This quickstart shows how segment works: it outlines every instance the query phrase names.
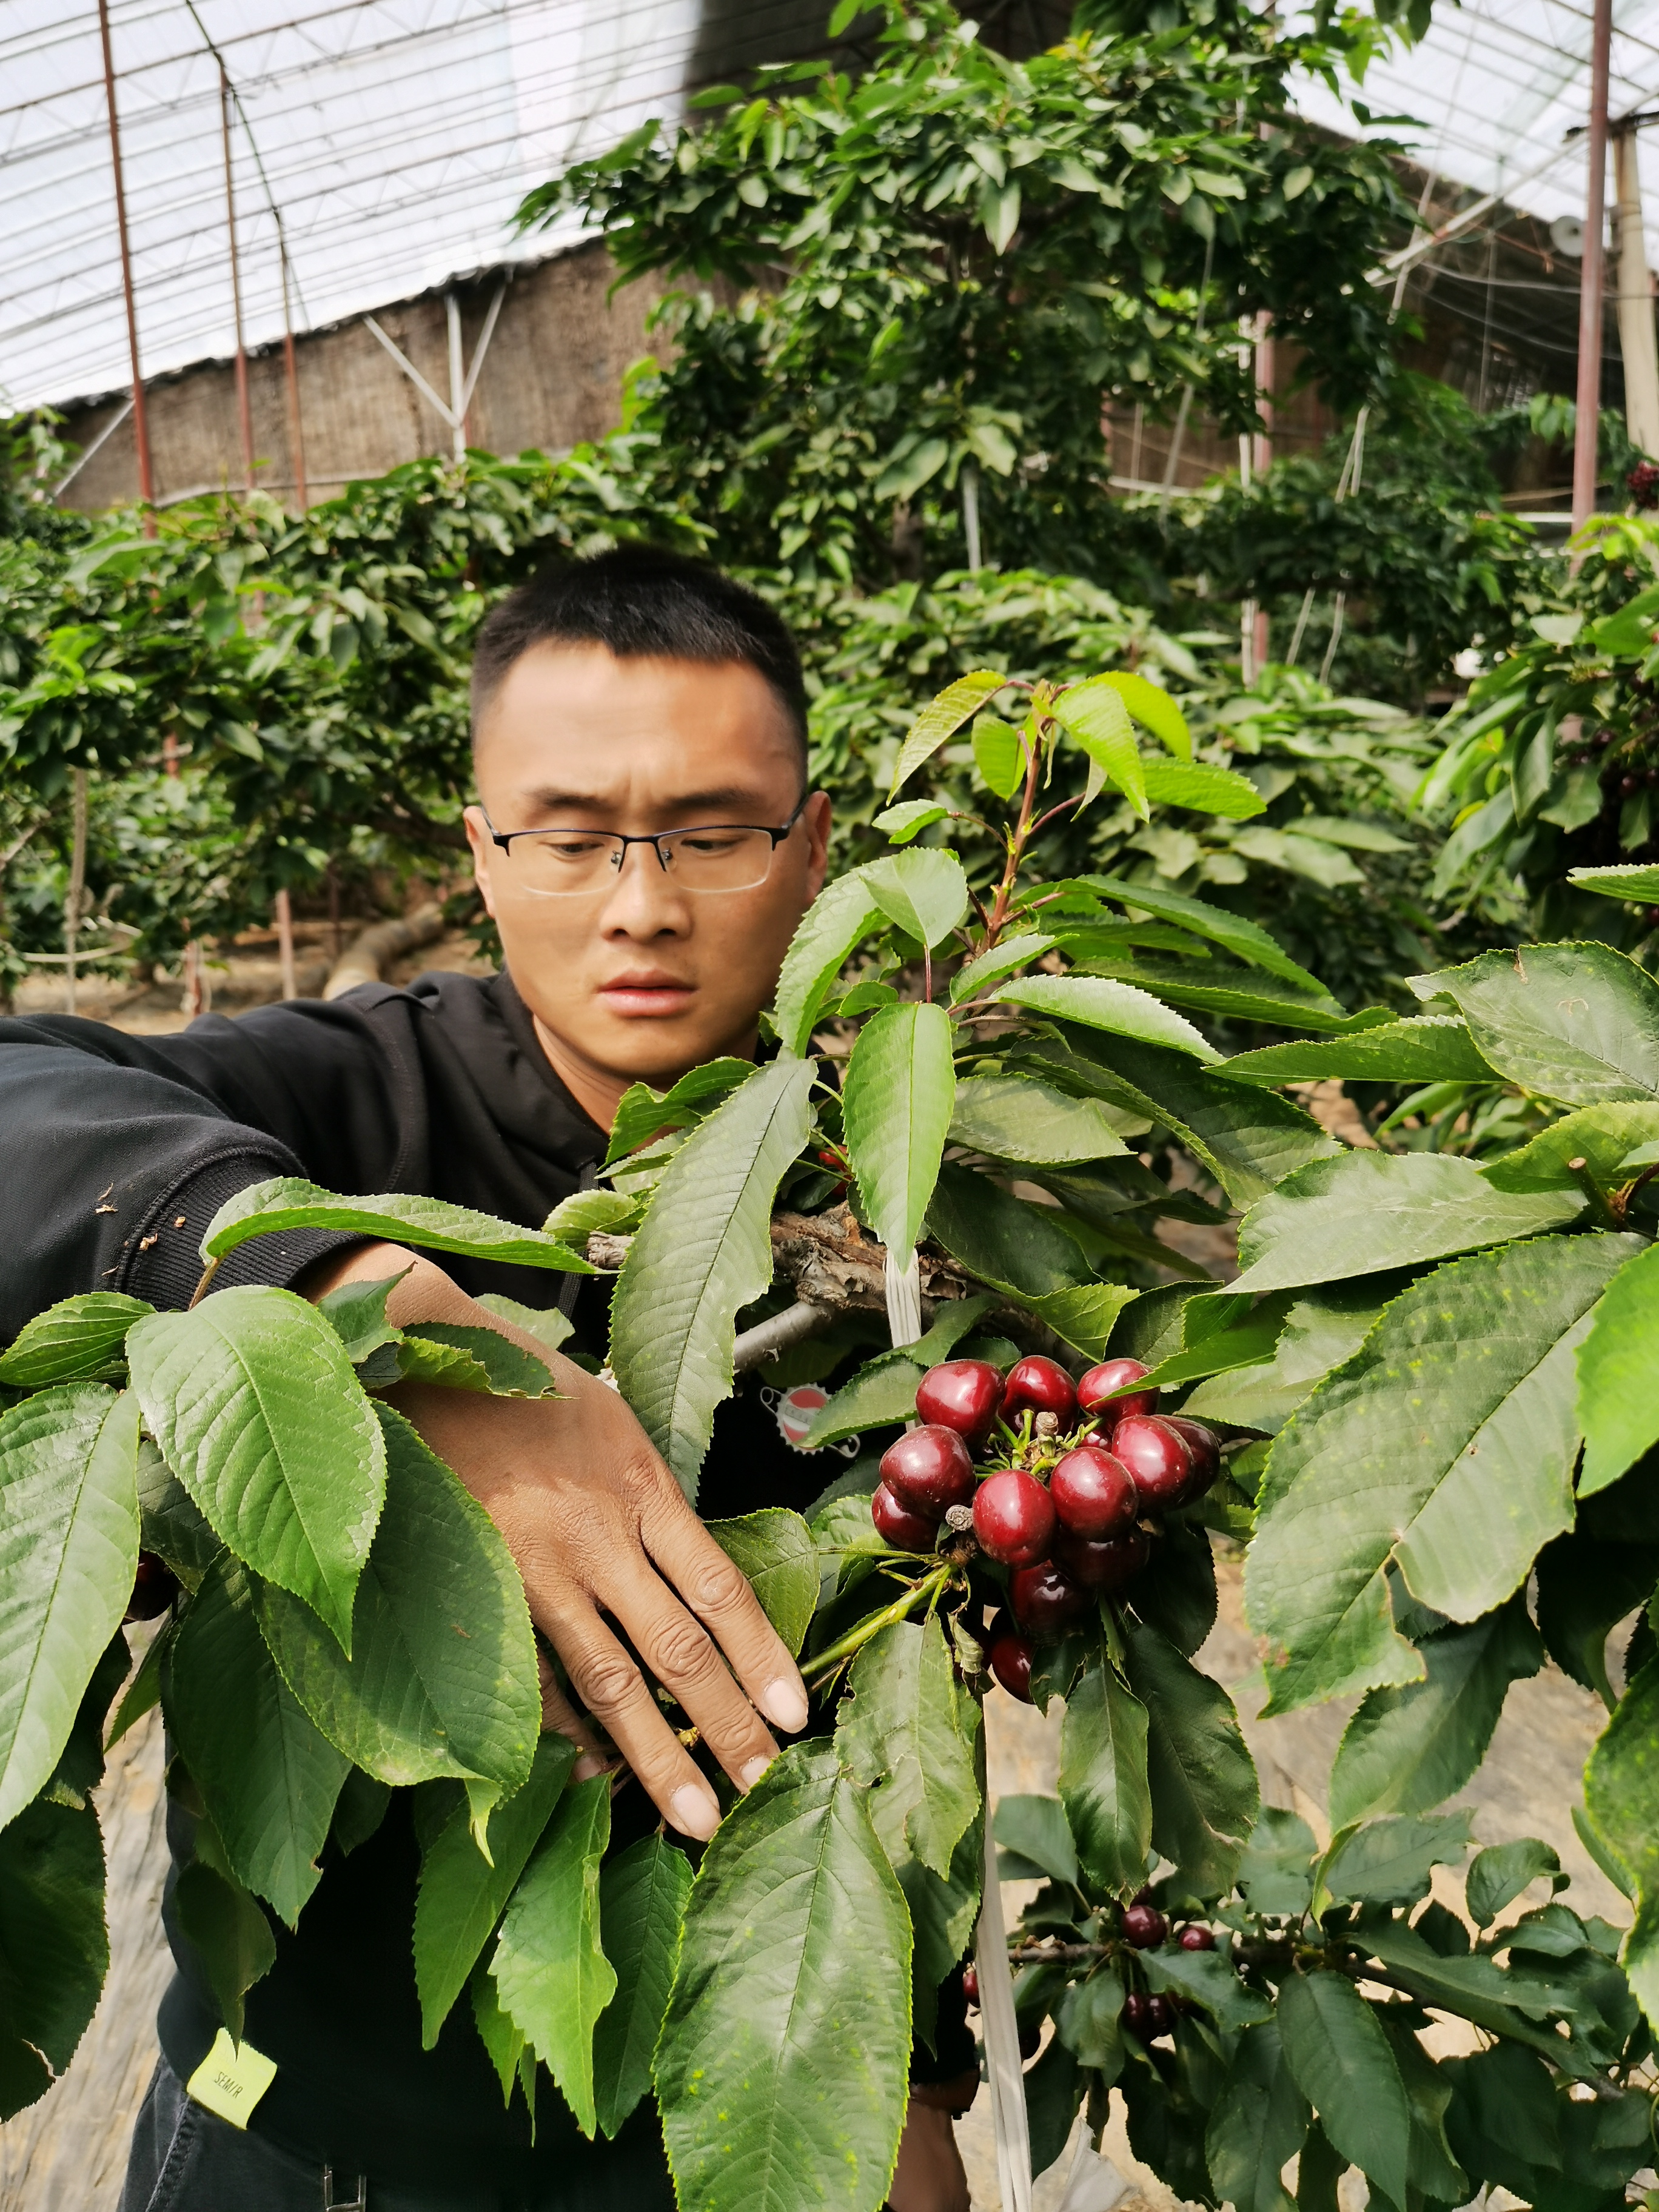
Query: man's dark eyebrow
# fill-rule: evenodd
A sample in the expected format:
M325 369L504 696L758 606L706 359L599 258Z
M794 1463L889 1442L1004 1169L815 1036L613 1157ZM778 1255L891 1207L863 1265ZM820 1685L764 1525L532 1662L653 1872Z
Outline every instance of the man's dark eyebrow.
M752 788L728 786L695 791L674 796L664 802L664 811L676 813L701 812L708 823L749 818L761 804ZM542 787L525 793L522 801L527 806L549 814L566 809L574 811L600 812L611 810L611 802L599 794Z

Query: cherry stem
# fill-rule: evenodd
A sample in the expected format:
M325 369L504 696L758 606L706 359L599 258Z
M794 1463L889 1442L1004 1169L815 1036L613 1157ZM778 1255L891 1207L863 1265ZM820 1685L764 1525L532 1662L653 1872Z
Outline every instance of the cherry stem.
M902 1592L900 1597L880 1612L864 1620L836 1643L815 1656L803 1678L810 1687L885 1627L903 1620L921 1603L933 1604L955 1572L954 1565L946 1565Z

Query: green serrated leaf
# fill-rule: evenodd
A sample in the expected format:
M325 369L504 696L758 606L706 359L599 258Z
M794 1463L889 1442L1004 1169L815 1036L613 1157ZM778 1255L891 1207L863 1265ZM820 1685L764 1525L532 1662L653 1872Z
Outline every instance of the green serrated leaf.
M657 1092L642 1083L630 1085L619 1102L604 1164L610 1166L665 1131L694 1124L754 1073L752 1061L725 1055L692 1069L676 1081L666 1092ZM633 1210L632 1203L613 1191L578 1191L556 1208L544 1225L546 1234L568 1237L579 1249L593 1230L611 1228Z
M1332 1769L1328 1809L1334 1829L1383 1813L1424 1813L1459 1791L1472 1778L1486 1753L1512 1682L1535 1675L1543 1663L1544 1648L1522 1601L1514 1600L1472 1624L1446 1628L1419 1644L1426 1674L1421 1681L1370 1692L1348 1723Z
M505 2106L510 2106L514 2086L522 2087L534 2130L536 2058L526 2036L501 2007L488 1961L480 1960L470 1979L470 1996L475 2025L500 2084Z
M1310 2113L1308 2101L1291 2075L1276 2022L1247 2027L1237 2045L1224 2088L1211 2115L1206 2136L1206 2158L1218 2198L1242 2212L1291 2212L1292 2201L1279 2179L1284 2166L1301 2151L1307 2137Z
M39 1802L27 1806L0 1831L0 2118L8 2119L38 2098L67 2069L98 2004L110 1960L105 1916L105 1864L99 1826L94 1810Z
M1654 1388L1655 1344L1659 1341L1659 1245L1648 1245L1613 1277L1595 1310L1589 1333L1578 1353L1578 1418L1586 1440L1579 1494L1586 1497L1610 1485L1659 1440L1659 1394Z
M1175 1866L1183 1883L1200 1896L1216 1896L1231 1885L1258 1817L1260 1800L1256 1771L1237 1723L1237 1711L1224 1688L1194 1667L1157 1629L1137 1623L1126 1635L1126 1671L1130 1686L1148 1712L1147 1770L1152 1801L1153 1844Z
M1508 1598L1523 1580L1540 1547L1572 1522L1571 1470L1577 1450L1573 1363L1595 1300L1614 1270L1638 1248L1631 1238L1595 1235L1544 1237L1446 1265L1397 1297L1352 1358L1323 1380L1274 1440L1246 1571L1246 1604L1252 1624L1270 1639L1271 1712L1340 1692L1399 1686L1422 1678L1423 1660L1394 1630L1384 1569L1396 1559L1415 1597L1455 1620L1474 1620ZM1413 1419L1399 1419L1401 1389L1410 1389Z
M501 2005L552 2075L585 2136L592 2139L597 2125L593 2071L593 2027L617 1990L617 1978L601 1947L599 1872L611 1826L611 1779L601 1774L567 1790L507 1908L490 1969Z
M1480 1850L1467 1869L1465 1895L1469 1917L1480 1929L1489 1928L1501 1911L1535 1879L1550 1878L1553 1890L1565 1881L1555 1849L1534 1838L1525 1838Z
M978 1708L973 1708L971 1729L958 1698L952 1666L941 1625L936 1615L924 1623L898 1621L878 1632L860 1651L850 1676L851 1698L840 1709L835 1741L854 1779L872 1790L872 1814L878 1836L901 1838L911 1854L941 1878L948 1877L957 1842L979 1809L980 1797L973 1757Z
M1121 1897L1137 1891L1146 1878L1152 1838L1152 1811L1147 1771L1148 1720L1146 1708L1104 1661L1088 1666L1066 1700L1060 1747L1059 1790L1079 1862L1096 1887Z
M82 1697L123 1618L133 1584L139 1547L136 1480L139 1408L133 1395L86 1383L54 1387L21 1402L0 1417L0 1829L15 1819L51 1777L70 1738Z
M886 919L862 871L854 871L830 881L801 920L785 956L770 1015L784 1054L799 1057L806 1051L814 1024L832 994L845 963L861 939Z
M1005 939L999 945L964 963L953 978L949 993L952 1005L958 1005L993 983L1035 961L1056 941L1053 937L1035 932Z
M1093 1284L1045 1293L1029 1295L1024 1303L1060 1338L1095 1361L1103 1358L1119 1314L1138 1294L1122 1284Z
M500 1333L486 1328L443 1323L418 1323L406 1329L399 1352L400 1363L413 1378L501 1395L532 1399L557 1395L551 1373L545 1364ZM432 1353L453 1357L432 1358Z
M1022 1302L1086 1284L1091 1273L1077 1243L1059 1224L1054 1211L1013 1197L986 1176L948 1161L942 1165L927 1216L930 1231L972 1274Z
M1583 1210L1582 1192L1529 1193L1495 1191L1472 1161L1450 1154L1355 1150L1338 1158L1311 1162L1255 1203L1240 1226L1238 1293L1254 1295L1408 1267L1562 1227Z
M556 1307L540 1309L530 1307L501 1293L482 1293L475 1302L495 1316L532 1336L548 1351L558 1351L573 1334L574 1322ZM635 1210L630 1202L628 1214L631 1221Z
M1466 1024L1454 1016L1430 1015L1387 1021L1342 1037L1281 1044L1233 1056L1222 1064L1224 1074L1236 1079L1273 1084L1334 1079L1408 1082L1418 1085L1444 1081L1489 1082L1492 1073L1474 1047Z
M1264 1023L1280 1027L1313 1030L1344 1030L1352 1018L1334 998L1311 998L1298 987L1255 970L1207 958L1202 963L1186 958L1161 961L1126 950L1084 958L1080 945L1073 973L1109 977L1145 991L1171 1006L1217 1013L1236 1021Z
M1226 819L1245 820L1264 812L1266 803L1253 784L1238 774L1211 764L1182 761L1151 760L1141 763L1146 798L1153 804L1173 805Z
M1072 975L1061 976L1036 975L1018 979L1002 986L995 994L1000 1001L1148 1044L1185 1052L1205 1064L1215 1064L1222 1058L1194 1026L1146 993L1109 979Z
M1001 1796L995 1804L993 1823L994 1840L1039 1873L1071 1887L1079 1881L1079 1853L1065 1807L1060 1798L1024 1793Z
M307 1301L283 1289L249 1285L220 1292L189 1312L155 1314L136 1324L127 1339L133 1389L168 1464L221 1539L262 1577L305 1600L349 1650L353 1592L374 1533L385 1490L385 1449L378 1424L335 1330Z
M1109 2087L1122 2069L1123 2053L1120 2023L1125 1992L1119 1968L1114 1961L1067 1990L1056 2014L1056 2039L1081 2065L1093 2069Z
M482 1259L586 1273L597 1273L583 1256L545 1235L427 1196L403 1194L343 1196L299 1178L279 1178L247 1187L225 1203L211 1220L202 1247L204 1259L222 1258L253 1236L300 1228L337 1230Z
M1323 984L1287 955L1267 932L1250 921L1154 883L1131 882L1124 878L1090 875L1079 881L1117 904L1177 925L1224 947L1239 959L1291 981L1318 998L1327 996Z
M966 1079L957 1085L948 1141L1006 1160L1042 1164L1066 1164L1127 1154L1127 1147L1097 1102L1072 1097L1032 1078L1012 1075L989 1075Z
M1629 1873L1636 1910L1634 1923L1626 1941L1623 1964L1631 1985L1650 2025L1659 2025L1659 1660L1650 1661L1627 1686L1624 1698L1597 1741L1585 1772L1585 1803L1589 1818L1607 1850Z
M913 1420L915 1410L915 1393L925 1370L911 1361L883 1358L866 1367L838 1391L814 1415L802 1439L802 1449L811 1451L875 1428Z
M924 830L947 817L951 809L943 802L917 799L903 801L874 816L871 827L882 832L891 844L902 845L910 842Z
M1606 945L1553 944L1486 954L1462 966L1407 980L1420 999L1449 998L1467 1021L1478 1051L1502 1076L1548 1098L1578 1106L1619 1101L1649 1102L1659 1094L1659 985L1633 962Z
M1107 679L1097 678L1069 688L1051 703L1048 711L1064 730L1128 801L1134 812L1145 820L1148 815L1146 781L1130 717L1121 695Z
M741 1517L707 1522L708 1532L747 1577L769 1620L793 1656L798 1656L817 1601L820 1570L811 1533L801 1516L785 1508L766 1508Z
M863 1026L847 1066L842 1101L846 1144L867 1217L878 1239L902 1266L914 1250L937 1178L955 1097L951 1024L943 1007L907 1001L878 1011Z
M276 1960L276 1940L265 1914L253 1897L239 1883L199 1857L180 1871L173 1893L173 1905L180 1931L198 1955L227 2029L235 2042L242 2039L245 1992L268 1972Z
M1240 1863L1237 1881L1253 1911L1264 1916L1296 1915L1306 1911L1312 1895L1312 1863L1317 1847L1312 1830L1299 1814L1285 1808L1263 1806Z
M115 1292L94 1292L64 1299L30 1320L0 1358L0 1385L32 1391L53 1383L121 1380L123 1367L123 1346L129 1328L155 1310L142 1300Z
M1094 684L1115 690L1136 721L1147 729L1180 762L1192 761L1192 738L1183 713L1171 696L1143 675L1125 672L1111 672L1091 679Z
M861 872L872 893L890 921L918 943L931 947L940 945L965 919L969 905L968 884L963 865L954 854L935 848L902 852L869 864Z
M173 1642L163 1692L169 1729L212 1819L232 1870L247 1890L264 1898L292 1928L321 1876L317 1865L350 1763L318 1729L283 1680L261 1635L250 1577L242 1565L222 1553L203 1582Z
M402 1418L385 1407L376 1408L387 1446L386 1502L373 1552L358 1583L349 1658L317 1632L308 1609L279 1587L267 1583L258 1591L261 1626L285 1680L320 1729L356 1765L393 1787L448 1777L477 1777L508 1793L524 1784L540 1735L541 1702L535 1647L521 1578L494 1522Z
M977 670L957 679L922 708L908 730L896 761L888 798L890 803L900 787L969 717L976 714L1006 684L1006 677L994 671ZM909 495L895 492L890 495L900 498Z
M489 1825L489 1860L478 1849L465 1800L459 1796L447 1821L422 1852L413 1937L416 1984L421 2005L423 2049L433 2049L442 2024L467 1983L563 1790L577 1755L577 1746L562 1736L544 1734L538 1741L529 1778L521 1788L495 1809Z
M1470 1843L1470 1814L1462 1812L1425 1818L1392 1816L1372 1820L1337 1838L1321 1866L1320 1881L1325 1892L1334 1899L1403 1905L1413 1905L1429 1893L1431 1869L1437 1864L1460 1865Z
M600 1918L608 1957L617 1974L616 1994L598 2018L593 2045L595 2105L599 2126L610 2139L651 2087L653 2059L671 1992L682 1923L692 1883L692 1869L684 1854L659 1833L644 1838L601 1868Z
M140 1520L140 1549L157 1554L190 1591L195 1589L222 1547L217 1536L149 1438L140 1438L137 1468Z
M1395 2060L1379 2021L1352 1984L1337 1972L1315 1972L1287 1977L1280 1988L1278 2020L1286 2063L1297 2087L1319 2115L1321 2125L1334 2147L1396 2205L1406 2204L1410 2111Z
M1638 866L1583 867L1568 870L1567 878L1575 887L1612 897L1643 902L1659 901L1659 866Z
M1126 1595L1138 1618L1161 1632L1177 1650L1189 1657L1200 1650L1216 1624L1218 1595L1213 1554L1207 1529L1194 1522L1170 1522L1155 1547L1147 1565L1138 1574Z
M392 1288L410 1271L406 1268L393 1275L372 1282L349 1281L316 1302L318 1310L339 1334L348 1358L355 1367L369 1358L375 1351L399 1341L401 1332L386 1320L386 1301Z
M981 781L997 797L1007 800L1024 781L1027 769L1027 753L1018 729L990 714L979 714L975 722L971 738L975 765Z
M612 1299L611 1364L623 1394L687 1492L694 1498L716 1407L731 1393L736 1313L765 1291L772 1279L771 1209L779 1182L807 1140L815 1062L787 1057L759 1069L689 1136L665 1168L624 1261Z
M1516 1151L1485 1164L1482 1171L1495 1188L1515 1191L1582 1188L1582 1175L1602 1189L1610 1189L1629 1178L1623 1173L1631 1151L1659 1138L1659 1103L1605 1104L1568 1113ZM1582 1169L1568 1165L1582 1160Z
M1273 2021L1273 2005L1261 1992L1240 1979L1230 1960L1218 1951L1187 1951L1175 1945L1145 1954L1142 1964L1150 1989L1188 1996L1211 2014L1219 2029L1237 2032Z
M949 1876L941 1879L906 1849L888 1854L904 1895L913 1930L913 2025L915 2035L935 2051L939 1988L971 1946L981 1896L983 1861L983 1814L976 1814L957 1844Z
M687 1909L681 1953L656 2066L658 2096L678 2200L703 2212L796 2212L803 2203L877 2205L890 2182L907 2102L911 1936L903 1894L871 1824L866 1793L842 1773L833 1746L813 1741L788 1747L726 1820L705 1852Z

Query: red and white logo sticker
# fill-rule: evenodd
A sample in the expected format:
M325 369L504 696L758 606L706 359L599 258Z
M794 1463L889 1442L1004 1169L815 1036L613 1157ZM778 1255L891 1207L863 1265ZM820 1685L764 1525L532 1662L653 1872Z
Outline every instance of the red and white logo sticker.
M794 1387L779 1395L775 1413L779 1429L786 1443L793 1449L799 1450L814 1416L828 1403L829 1395L820 1385L807 1383Z

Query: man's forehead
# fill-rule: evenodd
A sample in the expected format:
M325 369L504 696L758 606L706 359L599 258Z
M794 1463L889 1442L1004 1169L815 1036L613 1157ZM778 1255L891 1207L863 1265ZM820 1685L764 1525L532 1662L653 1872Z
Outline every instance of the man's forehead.
M582 788L608 786L648 766L655 780L673 765L690 787L723 788L767 777L799 750L786 710L760 672L741 662L708 663L641 656L618 659L602 646L545 642L531 648L509 669L480 721L477 750L511 753L517 781L529 777L563 790L578 763Z

